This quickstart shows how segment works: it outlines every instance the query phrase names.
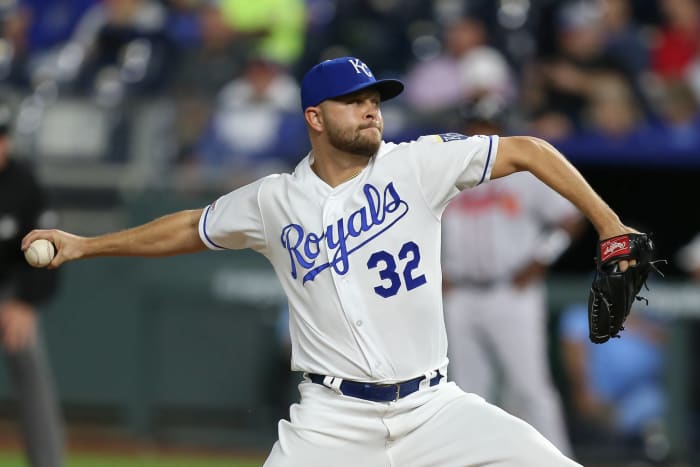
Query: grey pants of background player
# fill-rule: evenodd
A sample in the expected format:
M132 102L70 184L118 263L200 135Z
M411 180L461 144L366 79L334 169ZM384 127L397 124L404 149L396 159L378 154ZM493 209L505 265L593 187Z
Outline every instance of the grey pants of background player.
M64 442L63 421L55 394L52 375L40 325L38 325L36 338L33 344L15 355L3 351L18 404L19 423L26 452L31 467L62 467L64 463Z

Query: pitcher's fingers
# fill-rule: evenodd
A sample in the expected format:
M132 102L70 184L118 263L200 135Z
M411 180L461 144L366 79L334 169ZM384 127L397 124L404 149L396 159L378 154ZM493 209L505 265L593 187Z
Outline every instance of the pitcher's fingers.
M634 266L638 263L636 259L632 259L630 260L620 260L618 264L618 269L623 272L627 270L630 266Z
M26 250L30 246L33 241L40 239L46 239L50 241L55 244L53 231L47 230L36 229L31 231L26 235L22 238L21 247L22 251Z
M51 262L46 266L46 269L56 269L62 265L65 261L65 258L61 250L58 250L55 256Z

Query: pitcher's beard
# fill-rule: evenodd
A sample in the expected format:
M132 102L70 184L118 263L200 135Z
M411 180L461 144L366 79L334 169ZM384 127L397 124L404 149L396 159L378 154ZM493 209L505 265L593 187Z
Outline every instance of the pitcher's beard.
M381 144L381 129L377 128L380 133L380 137L376 139L370 137L364 134L362 130L355 131L339 129L331 126L327 126L329 142L332 146L339 150L353 154L364 156L368 158L372 157L378 150Z

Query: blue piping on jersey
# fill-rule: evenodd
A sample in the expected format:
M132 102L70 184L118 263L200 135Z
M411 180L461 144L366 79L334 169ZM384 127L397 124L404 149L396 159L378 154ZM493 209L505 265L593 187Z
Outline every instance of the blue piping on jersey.
M209 205L206 209L204 218L203 222L203 226L202 230L206 240L216 247L222 249L228 249L224 247L219 245L210 238L206 231L207 221L208 215L210 211L211 205Z
M484 171L480 180L478 184L476 185L480 185L484 180L488 169L491 156L492 146L492 136L489 136L489 145L486 163L485 166Z

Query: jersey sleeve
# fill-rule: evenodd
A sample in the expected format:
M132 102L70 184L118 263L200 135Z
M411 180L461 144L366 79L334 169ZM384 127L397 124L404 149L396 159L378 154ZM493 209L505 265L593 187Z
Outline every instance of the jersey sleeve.
M199 223L199 236L208 248L213 250L236 249L250 248L257 251L265 250L265 244L264 226L259 203L260 196L265 182L270 177L266 177L257 181L233 191L221 197L209 205L203 210Z
M498 136L467 136L457 133L424 136L417 140L412 154L416 162L419 181L426 199L434 210L441 211L451 199L464 189L473 187L489 180L497 152Z

